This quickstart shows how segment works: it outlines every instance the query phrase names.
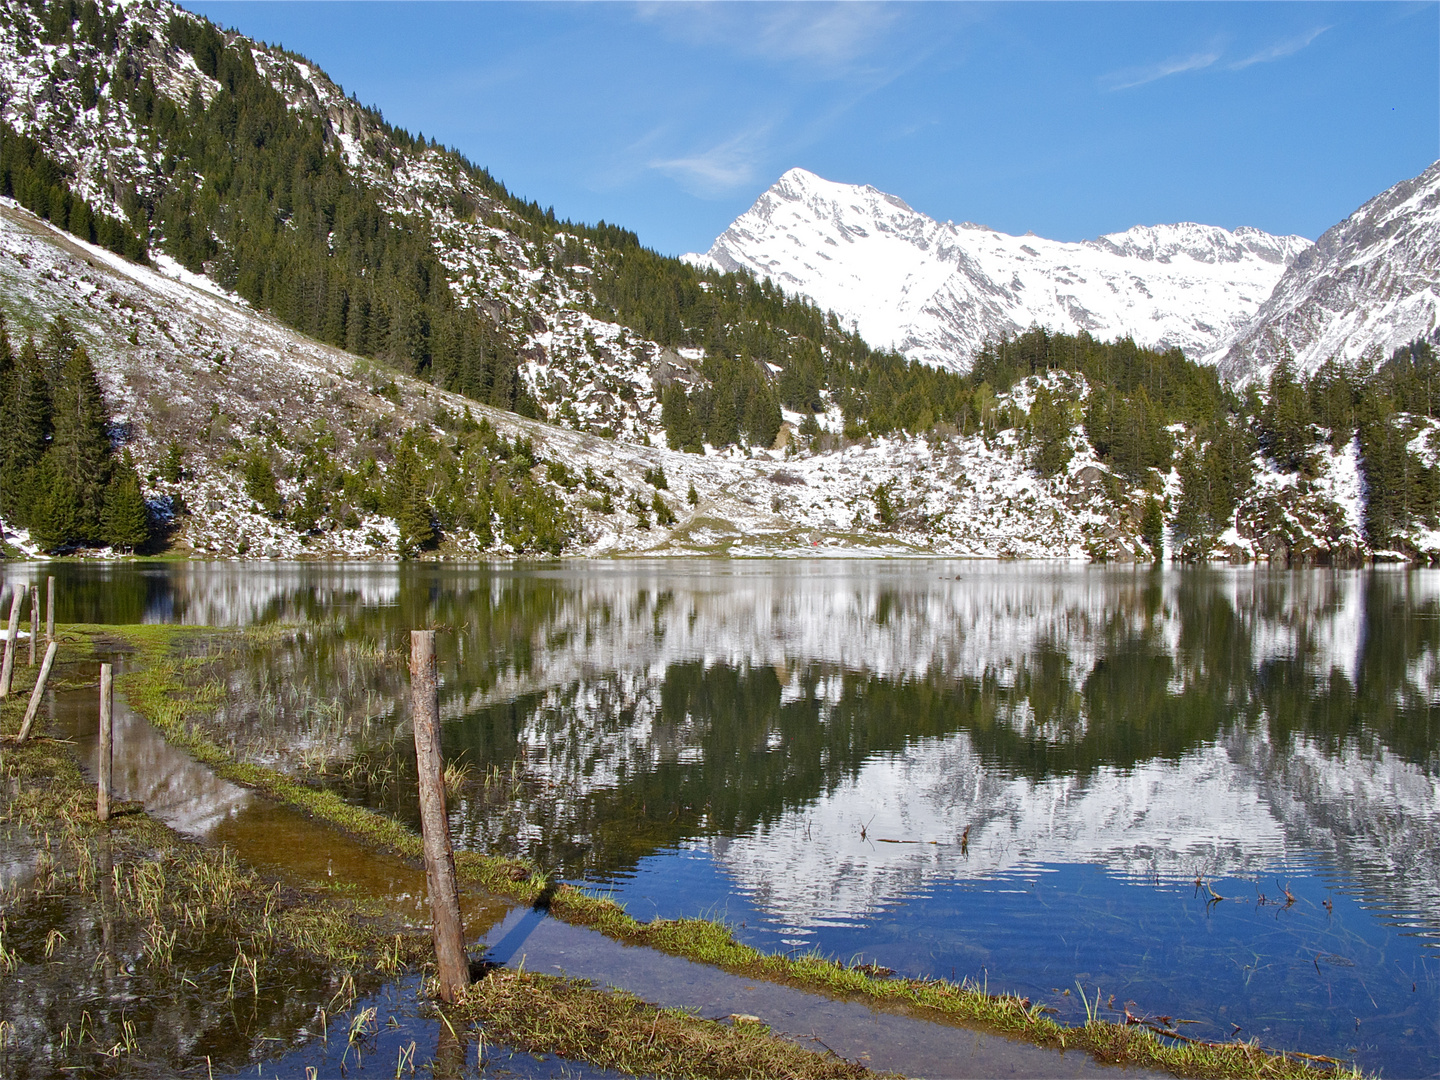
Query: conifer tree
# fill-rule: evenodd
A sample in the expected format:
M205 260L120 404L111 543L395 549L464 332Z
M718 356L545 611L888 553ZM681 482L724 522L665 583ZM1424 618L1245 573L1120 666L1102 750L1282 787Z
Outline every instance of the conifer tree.
M44 486L37 470L48 447L51 430L51 408L49 387L32 337L28 336L11 371L8 393L0 400L0 429L4 434L5 449L0 458L0 513L17 525L28 526Z
M1310 454L1315 440L1312 428L1313 418L1310 399L1305 388L1296 377L1287 350L1271 374L1267 400L1261 417L1263 449L1286 471L1306 471L1310 466Z
M395 519L399 535L398 545L400 554L408 558L431 546L436 539L430 508L426 505L419 490L411 490L403 498L396 512Z
M48 445L52 430L52 407L49 383L32 336L27 336L18 355L14 369L13 394L4 418L10 451L10 461L18 468L26 468L38 464Z
M1163 537L1164 525L1163 512L1160 502L1152 496L1146 499L1141 516L1140 535L1150 549L1154 560L1159 561L1163 554Z
M1037 388L1030 412L1030 434L1033 451L1033 465L1041 477L1053 477L1064 471L1073 455L1070 415L1063 405L1056 402L1048 386L1043 385Z
M97 538L105 487L108 481L110 446L107 430L107 415L97 376L84 347L77 344L70 349L61 369L58 384L53 384L53 439L47 455L75 501L74 541L85 541ZM69 329L62 326L54 337L64 347L69 347L63 335ZM53 339L47 334L47 344Z
M728 381L715 387L714 407L706 439L714 446L719 447L729 445L737 441L739 434L733 389Z
M8 475L10 459L13 453L14 421L13 417L15 397L18 379L13 351L8 334L8 329L4 315L0 311L0 432L4 432L4 437L0 437L0 483Z
M402 557L412 557L434 544L437 538L434 523L434 512L426 497L427 492L425 463L419 453L420 437L416 431L410 431L404 436L398 449L389 476L389 500L399 533L398 549Z
M184 478L184 449L180 442L172 439L168 445L166 455L162 463L160 471L161 477L168 483L178 483Z
M150 536L150 519L149 512L141 491L140 481L130 452L126 450L120 462L113 465L100 520L100 540L118 550L129 552L144 546Z
M48 326L39 347L39 353L44 365L45 374L52 388L52 395L64 378L64 370L80 343L64 314L59 315Z
M699 453L703 450L702 434L698 419L692 409L686 392L679 383L672 383L665 390L662 397L662 423L666 431L668 443L671 449Z
M745 413L745 427L747 435L754 444L765 447L773 445L783 421L783 417L778 403L768 382L761 377L755 380L758 384L750 386Z
M28 517L28 525L32 542L44 551L54 552L80 540L81 519L79 500L56 456L48 454L33 472L27 493L33 500Z
M284 509L274 472L268 459L260 450L254 449L245 461L244 472L247 494L263 511L273 517L279 517Z

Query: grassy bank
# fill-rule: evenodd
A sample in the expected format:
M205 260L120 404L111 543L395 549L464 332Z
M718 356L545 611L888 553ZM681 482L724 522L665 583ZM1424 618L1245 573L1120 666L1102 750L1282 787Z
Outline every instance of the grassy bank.
M821 1055L770 1034L769 1028L749 1018L735 1018L733 1023L705 1020L679 1009L659 1009L623 992L603 994L603 1006L596 1008L596 991L586 982L498 968L472 986L450 1012L482 1028L488 1038L639 1075L712 1080L759 1078L861 1077L874 1075L863 1067L831 1055Z
M1058 1049L1084 1050L1102 1061L1161 1069L1183 1077L1273 1077L1360 1076L1356 1070L1332 1059L1267 1050L1255 1042L1212 1042L1190 1039L1169 1026L1101 1008L1097 997L1084 1026L1068 1027L1055 1023L1043 1006L1013 995L993 995L971 982L886 977L867 968L845 966L824 957L765 954L736 940L721 923L694 919L638 922L610 899L546 879L540 869L520 860L459 852L456 865L463 880L526 903L546 905L556 917L603 932L614 939L712 965L747 978L761 979L944 1022L962 1024ZM175 632L156 628L85 628L87 633L104 633L127 642L142 662L120 682L131 704L156 724L173 743L183 746L221 775L301 809L374 845L411 860L420 859L420 837L393 819L347 803L335 793L257 764L239 761L207 734L202 721L214 684L205 678L215 656L182 658L169 646Z

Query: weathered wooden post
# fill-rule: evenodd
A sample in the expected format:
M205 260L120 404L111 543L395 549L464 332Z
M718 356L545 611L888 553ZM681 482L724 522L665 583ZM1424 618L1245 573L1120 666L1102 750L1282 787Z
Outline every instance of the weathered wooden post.
M99 739L97 769L97 819L103 822L108 820L110 813L110 795L113 759L113 671L111 663L103 663L100 668Z
M8 697L13 677L14 657L18 633L19 615L21 604L25 594L23 586L16 585L13 590L11 607L6 632L4 655L3 661L0 661L0 700Z
M55 580L54 576L47 576L46 628L46 643L54 641L55 616L54 612L55 602Z
M39 612L39 593L38 584L32 584L30 590L30 603L31 625L29 643L28 667L36 664L37 642L40 627Z
M412 719L417 760L424 857L441 998L452 1003L470 983L452 846L449 835L439 736L438 687L435 653L435 631L413 631L410 667L412 684Z
M21 744L27 740L41 702L58 647L58 642L50 642L48 646L29 701L17 739Z

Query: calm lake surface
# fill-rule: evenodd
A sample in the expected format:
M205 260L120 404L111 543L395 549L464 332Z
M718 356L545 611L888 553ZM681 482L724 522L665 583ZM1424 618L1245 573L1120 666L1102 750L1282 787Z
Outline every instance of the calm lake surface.
M1076 1022L1099 995L1105 1013L1172 1017L1193 1038L1255 1037L1267 1046L1333 1055L1394 1077L1440 1075L1440 573L1425 571L1138 570L943 561L665 561L518 565L270 564L10 565L7 579L59 578L61 621L294 625L247 650L224 676L217 718L241 755L324 776L347 796L415 821L403 656L410 628L439 626L446 759L470 768L451 818L458 845L529 856L568 880L611 891L638 918L708 915L728 920L741 938L768 950L806 950L1025 993Z

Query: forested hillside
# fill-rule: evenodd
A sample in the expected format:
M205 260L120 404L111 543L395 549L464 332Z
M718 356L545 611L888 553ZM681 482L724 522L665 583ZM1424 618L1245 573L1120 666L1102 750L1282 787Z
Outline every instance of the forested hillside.
M641 247L634 233L611 225L578 225L517 197L464 157L385 123L379 113L350 101L301 57L256 45L167 4L108 5L70 0L28 4L10 0L3 10L18 68L47 82L30 119L22 102L12 99L17 121L58 160L41 163L51 173L69 173L107 205L86 207L102 223L113 208L158 250L311 336L361 356L382 358L447 389L529 415L539 415L531 384L516 375L523 356L538 359L534 336L564 306L625 327L651 346L704 349L700 374L740 418L719 442L774 440L782 400L798 408L827 388L863 419L878 389L929 382L930 372L879 356L816 309L745 277L704 272ZM107 144L126 134L135 152L90 165L76 142L92 124ZM67 228L73 213L56 216L23 197L21 203ZM467 291L465 278L478 269L488 288Z
M144 275L110 293L128 316L128 336L115 334L94 296L57 290L74 253L56 254L45 273L29 260L51 242L19 228L3 306L10 319L9 352L0 351L0 393L25 432L0 458L9 478L0 512L41 547L141 542L106 525L108 492L136 476L149 502L151 544L200 538L195 483L220 500L226 475L266 535L302 537L312 550L550 552L655 546L658 529L754 530L768 514L785 535L878 536L933 550L1126 558L1213 557L1352 561L1379 550L1422 556L1437 549L1432 350L1420 342L1370 371L1331 366L1300 380L1282 363L1268 386L1230 387L1183 355L1036 331L989 344L967 376L937 370L870 347L835 317L745 274L725 274L654 253L622 226L576 224L512 194L484 169L354 102L303 57L253 42L157 0L121 5L91 0L0 0L0 193L81 240L205 286L351 357L351 377L411 419L382 433L346 432L343 463L304 399L240 403L209 381L245 363L237 344L209 338L203 317L169 318L193 301L157 295ZM600 457L567 460L497 429L453 404L415 409L427 387L636 449L664 444L629 488ZM62 407L86 386L87 363L112 401L108 428L87 389L92 468L80 469ZM168 397L141 393L160 368L175 378ZM740 502L718 515L709 500L729 491ZM763 472L746 462L790 462ZM205 373L187 388L181 369Z

